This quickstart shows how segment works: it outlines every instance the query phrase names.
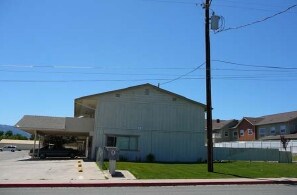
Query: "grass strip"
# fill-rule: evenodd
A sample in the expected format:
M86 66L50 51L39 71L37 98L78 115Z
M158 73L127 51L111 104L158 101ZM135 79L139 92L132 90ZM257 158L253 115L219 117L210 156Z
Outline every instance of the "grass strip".
M117 170L127 170L131 172L137 179L204 179L227 178L278 178L280 177L297 178L297 163L292 163L288 164L286 163L264 162L256 162L238 161L233 162L214 163L214 172L212 173L207 172L207 164L187 164L153 163L125 162L117 162ZM108 170L108 162L105 162L105 166Z

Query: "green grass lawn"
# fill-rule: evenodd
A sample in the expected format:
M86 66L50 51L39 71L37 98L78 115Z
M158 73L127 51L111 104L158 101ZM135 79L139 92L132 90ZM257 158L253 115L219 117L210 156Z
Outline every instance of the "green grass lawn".
M297 178L297 164L295 163L288 164L284 163L256 162L253 162L235 161L237 162L214 163L214 172L212 173L207 172L207 164L175 164L151 163L117 162L117 170L127 170L131 172L137 179L195 179L206 178L210 179L219 178L267 178L286 177ZM108 162L105 162L105 167L108 167Z

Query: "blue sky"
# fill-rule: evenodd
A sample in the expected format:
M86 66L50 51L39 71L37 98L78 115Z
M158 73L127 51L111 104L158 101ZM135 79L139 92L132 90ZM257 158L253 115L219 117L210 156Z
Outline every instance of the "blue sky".
M205 61L204 24L204 11L201 7L202 0L151 0L12 0L0 0L0 124L14 125L24 115L73 116L74 98L145 83L160 84L162 88L176 93L205 104L205 66L177 81L165 83L191 71ZM296 83L297 63L296 39L297 21L297 7L270 19L244 28L211 34L211 59L239 63L234 64L212 61L213 118L228 119L234 118L239 119L245 116L257 116L297 110L297 87ZM265 18L296 4L297 0L213 0L211 9L224 18L226 28L239 26ZM244 66L238 64L262 66L276 66L281 68L272 68Z

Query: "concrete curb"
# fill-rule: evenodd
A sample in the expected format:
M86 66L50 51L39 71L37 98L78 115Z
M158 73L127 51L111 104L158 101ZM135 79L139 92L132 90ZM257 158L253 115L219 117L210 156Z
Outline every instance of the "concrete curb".
M245 185L278 184L297 185L297 179L273 180L258 180L239 180L238 181L234 180L230 181L226 180L216 180L212 181L208 180L206 181L191 181L183 180L185 181L163 180L165 181L159 180L156 181L152 180L147 181L143 180L125 181L126 182L120 181L116 181L88 182L90 183L85 182L81 183L77 182L73 183L53 183L49 182L37 183L21 183L23 182L15 183L0 183L0 188L18 188L51 187L141 187L164 186L186 186L209 185Z

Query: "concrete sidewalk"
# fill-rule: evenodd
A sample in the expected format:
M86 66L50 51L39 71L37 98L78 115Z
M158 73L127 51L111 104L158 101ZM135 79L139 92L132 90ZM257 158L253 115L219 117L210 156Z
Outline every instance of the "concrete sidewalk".
M101 171L97 166L95 162L91 162L83 161L83 159L60 159L34 160L30 159L25 151L13 154L11 153L0 153L0 159L1 163L0 170L0 188L19 187L121 187L144 186L177 186L200 185L236 185L259 184L280 184L297 185L297 178L261 178L255 179L243 178L221 179L161 179L137 180L129 171L121 170L116 171L116 177L112 177L107 171Z
M119 180L113 179L99 180L101 181L95 180L84 180L78 181L80 180L62 181L49 181L43 180L35 181L33 180L29 182L27 181L14 181L13 183L10 181L1 181L0 188L29 187L139 187L144 186L142 187L157 186L178 186L201 185L248 185L271 184L278 184L297 185L297 178L261 178L255 179L241 178L239 179L165 179L159 180L161 179L151 180Z

